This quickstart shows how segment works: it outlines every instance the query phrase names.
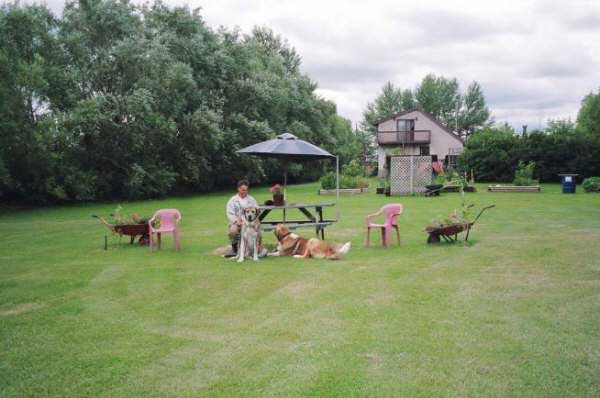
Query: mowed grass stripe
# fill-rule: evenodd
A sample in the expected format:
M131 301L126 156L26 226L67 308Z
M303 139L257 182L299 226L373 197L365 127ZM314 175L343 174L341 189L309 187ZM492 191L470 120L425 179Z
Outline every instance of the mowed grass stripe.
M497 207L485 213L474 227L467 244L428 246L423 228L432 220L460 207L459 194L443 194L440 198L393 197L371 194L342 197L340 222L327 229L327 239L338 242L351 241L354 246L346 259L338 262L273 258L240 264L212 255L214 249L227 243L224 208L230 192L178 198L122 203L125 213L152 214L155 209L175 207L182 211L181 253L174 253L172 239L166 236L162 250L151 255L146 249L109 235L109 251L103 251L104 237L109 231L89 215L111 213L117 204L97 204L6 212L0 215L0 230L5 242L0 248L0 396L78 396L145 397L225 396L597 396L600 392L600 265L596 248L600 233L600 194L562 195L558 185L544 185L540 194L487 193L481 184L478 193L466 194L466 201L481 206L494 203ZM402 202L406 210L400 219L402 244L386 251L375 233L371 248L365 248L365 215L390 202ZM330 202L335 198L318 196L316 183L288 187L289 202ZM260 202L270 197L267 188L255 188L251 192ZM275 245L273 234L266 234L265 242ZM325 209L327 217L334 217L336 209ZM299 230L310 237L310 229Z

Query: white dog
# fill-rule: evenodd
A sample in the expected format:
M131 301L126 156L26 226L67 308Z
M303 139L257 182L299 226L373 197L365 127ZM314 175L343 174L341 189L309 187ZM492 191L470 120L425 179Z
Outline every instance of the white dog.
M254 261L258 261L259 256L260 226L259 214L261 210L254 206L248 206L243 209L242 218L242 223L240 244L236 258L238 262L243 262L247 251L249 256L251 254Z

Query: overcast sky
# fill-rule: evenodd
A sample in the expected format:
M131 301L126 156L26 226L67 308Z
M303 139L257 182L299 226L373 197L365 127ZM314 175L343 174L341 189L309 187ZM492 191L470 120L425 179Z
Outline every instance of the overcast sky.
M295 1L270 0L256 1L212 0L164 0L166 4L202 7L202 15L210 26L238 27L248 33L254 25L268 26L287 39L303 58L302 70L318 83L318 94L337 103L339 114L355 122L359 121L366 104L375 98L387 80L402 88L414 88L427 73L458 78L462 90L474 79L481 84L488 104L496 121L509 123L520 130L522 124L528 124L530 130L544 125L547 119L576 118L581 99L591 91L600 88L600 1L572 0L568 2L544 1L426 1L348 1L309 0ZM63 0L47 0L47 4L56 12L62 9Z

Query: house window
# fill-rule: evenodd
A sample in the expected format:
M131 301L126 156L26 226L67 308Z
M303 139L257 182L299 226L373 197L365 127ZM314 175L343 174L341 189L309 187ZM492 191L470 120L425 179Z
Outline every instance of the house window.
M397 121L397 130L403 132L407 132L414 131L415 127L415 121L412 119L400 119L398 120Z
M455 169L458 163L458 156L456 155L447 155L446 158L447 169Z
M419 147L420 151L420 155L422 156L426 156L430 155L430 146L428 145L422 145Z

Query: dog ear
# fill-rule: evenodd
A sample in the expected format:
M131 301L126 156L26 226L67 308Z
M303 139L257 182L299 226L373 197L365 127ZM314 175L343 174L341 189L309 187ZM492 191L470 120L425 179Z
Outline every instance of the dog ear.
M281 235L283 234L281 232L282 228L282 224L277 224L274 230L274 233L278 240L279 240Z

